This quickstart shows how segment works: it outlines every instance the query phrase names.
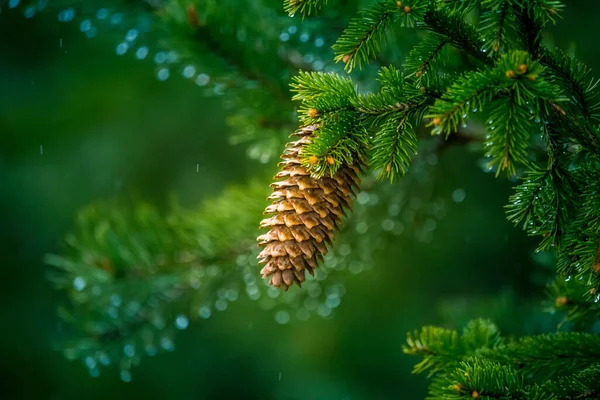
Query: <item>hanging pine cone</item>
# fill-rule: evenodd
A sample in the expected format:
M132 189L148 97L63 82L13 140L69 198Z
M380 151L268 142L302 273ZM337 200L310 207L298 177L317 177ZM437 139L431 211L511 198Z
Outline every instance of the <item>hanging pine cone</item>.
M355 165L342 165L332 178L329 174L317 179L312 177L307 169L301 165L300 156L303 146L311 143L318 128L318 124L301 128L292 135L299 136L298 140L288 143L282 157L282 170L273 179L284 179L272 184L273 193L267 198L275 201L265 209L265 214L275 214L259 223L261 228L270 228L269 232L258 237L259 245L265 247L259 255L259 264L265 264L261 271L263 278L270 278L269 283L278 288L282 285L286 291L295 282L299 287L305 279L306 270L312 275L328 250L327 245L332 243L335 229L340 227L344 209L351 207L351 195L358 189L362 164L358 157Z

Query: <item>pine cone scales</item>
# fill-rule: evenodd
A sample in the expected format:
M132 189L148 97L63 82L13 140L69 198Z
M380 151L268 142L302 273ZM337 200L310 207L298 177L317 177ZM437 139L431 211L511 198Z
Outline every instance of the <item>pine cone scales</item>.
M265 264L261 271L263 278L269 278L269 283L276 287L283 286L286 291L294 282L299 286L304 282L306 271L314 276L314 270L323 259L334 237L334 230L341 226L341 217L345 215L344 208L351 208L351 198L358 189L360 182L358 175L361 171L360 166L350 165L343 165L333 177L327 175L317 179L312 177L307 169L301 165L300 156L303 146L311 143L319 125L311 125L302 128L292 135L299 136L298 140L288 143L282 156L282 170L273 178L282 180L272 184L273 192L268 198L274 202L266 208L265 214L274 214L260 223L260 228L270 228L269 232L258 237L259 245L265 247L258 256L260 264Z

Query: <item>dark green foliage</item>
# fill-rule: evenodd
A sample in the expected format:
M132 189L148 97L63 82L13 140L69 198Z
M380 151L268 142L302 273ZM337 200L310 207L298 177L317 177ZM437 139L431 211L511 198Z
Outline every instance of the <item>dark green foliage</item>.
M379 53L387 30L392 24L396 23L402 26L412 27L422 19L428 1L420 0L415 0L403 3L392 0L379 0L372 6L359 13L355 19L351 20L348 27L333 47L336 54L335 60L344 62L346 71L350 72L356 68L362 68Z
M600 338L597 334L600 273L600 141L598 133L598 81L590 77L589 69L575 58L541 44L545 27L557 21L564 4L554 0L373 1L355 15L332 47L335 55L322 51L323 59L341 61L347 73L357 71L353 80L330 64L307 64L278 36L289 20L268 1L250 2L244 15L234 15L235 0L194 2L197 21L189 16L189 4L177 1L167 3L158 18L193 60L194 48L211 54L209 64L228 72L215 76L215 88L233 87L230 120L237 127L259 126L273 132L293 132L292 109L287 88L290 78L301 125L320 124L319 135L301 150L304 163L316 177L362 158L379 177L395 181L406 174L417 150L436 142L418 137L423 125L444 139L461 141L470 128L483 142L489 168L520 179L506 207L508 219L532 236L540 236L538 251L556 252L558 278L549 286L550 310L567 314L561 327L580 329L521 338L500 337L497 327L488 321L474 320L460 335L456 330L428 327L409 335L405 353L424 358L413 370L433 378L430 388L431 399L454 398L548 399L597 397ZM49 258L49 262L64 271L55 279L60 288L70 289L76 275L100 285L106 281L119 284L83 252L109 254L119 278L127 279L140 265L156 269L157 275L148 280L149 292L167 295L165 310L177 305L175 297L189 295L171 275L180 273L178 254L192 254L203 272L212 264L231 265L234 259L246 268L253 254L245 245L251 233L234 225L254 212L241 207L231 216L227 210L245 202L241 197L226 195L208 211L178 212L166 220L179 223L160 222L154 212L148 212L161 238L126 236L120 226L136 227L140 222L104 209L109 226L100 218L83 223L69 240L87 240L71 255ZM376 88L367 64L390 64L380 56L385 40L397 28L414 28L426 35L396 66L381 66ZM116 330L93 319L82 330L94 340L75 346L77 356L86 357L100 348L94 335ZM312 15L328 4L325 0L286 0L283 7L288 14ZM172 243L185 243L163 263L144 246L159 249ZM132 332L147 323L149 314L141 321L123 321L115 337L132 337ZM71 293L78 311L88 299L80 293ZM337 29L324 24L323 33ZM230 216L223 221L213 216L222 214ZM235 281L231 272L223 282ZM454 61L450 68L443 63L445 59ZM132 297L141 304L151 300ZM192 240L201 236L202 246Z
M297 12L304 16L310 15L317 12L325 5L326 5L328 0L284 0L284 9L290 16L294 16Z
M548 399L557 394L557 388L561 387L560 391L583 394L591 390L597 390L597 383L592 379L598 375L597 361L600 356L600 336L584 333L561 333L540 335L513 340L502 338L497 328L488 321L477 320L471 322L459 337L456 331L433 327L425 327L419 332L408 335L407 344L404 349L405 353L422 357L422 361L415 366L414 373L427 372L432 381L429 399L490 398L513 399ZM544 385L539 386L535 383L541 378L545 379Z

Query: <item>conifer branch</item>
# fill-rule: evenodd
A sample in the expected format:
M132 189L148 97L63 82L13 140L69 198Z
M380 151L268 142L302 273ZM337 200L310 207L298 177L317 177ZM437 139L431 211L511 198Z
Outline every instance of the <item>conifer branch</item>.
M597 112L600 107L600 103L597 99L598 95L597 88L600 81L588 78L590 70L587 66L574 58L565 54L559 49L550 50L546 48L542 48L541 62L551 70L561 81L565 86L567 92L571 94L575 104L580 110L584 118L588 119L597 120L599 116Z
M493 55L503 50L506 51L507 39L507 33L514 20L514 15L512 15L511 1L507 0L483 0L480 5L486 9L480 22L482 32L486 40L483 48L488 52Z
M476 358L463 362L447 376L435 380L430 387L430 395L427 399L443 400L452 398L491 399L529 399L528 389L522 376L512 367L484 359Z
M400 114L396 120L390 118L377 134L373 151L371 168L376 169L380 169L379 178L386 177L394 181L397 171L401 177L406 174L411 162L411 155L416 154L417 139L413 127L407 120L407 114Z
M412 49L409 55L406 59L404 66L406 70L414 74L416 78L421 78L425 73L431 69L442 56L443 48L452 41L449 37L432 32L430 32L421 42Z
M484 43L476 28L459 17L454 15L450 15L443 11L435 10L426 11L424 18L425 28L433 31L450 39L450 43L454 46L470 55L475 59L490 66L493 62L487 56L486 52L482 50Z
M568 371L575 372L589 367L600 361L600 336L586 333L570 332L566 333L545 334L522 338L513 342L509 342L495 350L485 353L486 357L509 363L529 373L544 372L551 375L557 371Z
M480 0L436 0L438 5L439 9L443 10L451 16L462 16L470 11L477 6Z
M380 52L385 33L392 23L397 22L402 26L413 27L416 22L421 20L427 3L425 0L413 0L406 4L391 0L379 0L373 5L360 12L358 16L351 21L348 27L332 48L336 52L335 62L344 62L347 73L357 68L362 68L367 64L369 59L373 58Z
M489 321L480 319L469 322L461 334L454 330L443 329L438 327L428 326L407 335L407 344L402 348L405 354L423 357L423 360L414 366L413 373L420 373L427 372L429 377L455 367L462 361L486 349L493 349L501 345L502 341L497 327Z
M327 5L328 0L284 0L284 10L288 13L290 17L293 17L296 13L300 13L303 17L316 14L319 11L325 6Z
M496 177L504 170L511 176L516 175L516 165L521 164L528 165L528 151L531 138L530 127L531 129L530 116L526 108L520 107L516 101L514 92L510 92L505 96L501 97L491 103L491 110L487 124L488 135L485 143L486 151L486 155L492 159L488 164L488 169L497 165Z

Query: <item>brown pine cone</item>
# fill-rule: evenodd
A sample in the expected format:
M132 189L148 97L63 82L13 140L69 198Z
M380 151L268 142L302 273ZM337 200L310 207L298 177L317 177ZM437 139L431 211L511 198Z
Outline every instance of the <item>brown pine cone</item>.
M269 232L258 237L259 245L265 247L258 256L260 264L265 264L261 271L263 278L270 278L269 283L278 288L282 285L286 291L295 282L299 287L305 279L306 270L312 275L328 250L326 245L331 244L334 237L334 230L340 227L345 208L351 209L351 195L354 196L359 186L362 163L357 156L355 165L342 165L332 178L327 172L322 178L313 178L307 169L301 165L300 156L303 146L312 142L312 138L318 130L318 125L312 125L301 128L293 134L300 139L288 143L282 157L282 170L273 178L284 180L272 183L273 193L267 198L275 201L265 209L265 214L275 214L259 223L261 228L270 228Z

